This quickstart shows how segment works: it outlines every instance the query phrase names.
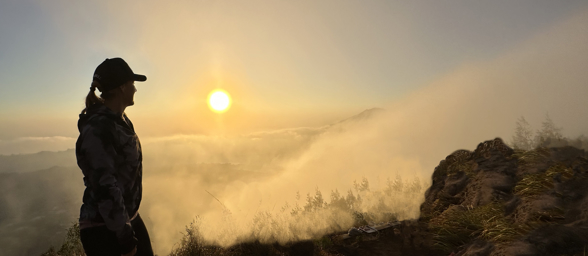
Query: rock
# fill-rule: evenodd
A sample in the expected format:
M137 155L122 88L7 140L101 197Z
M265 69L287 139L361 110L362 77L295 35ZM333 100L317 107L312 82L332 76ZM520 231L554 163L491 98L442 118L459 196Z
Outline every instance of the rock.
M362 235L362 232L358 229L354 227L353 226L350 230L349 228L348 235L351 237L359 236Z
M494 249L494 245L493 244L486 241L480 240L476 240L460 252L455 255L458 256L489 256L493 249Z
M588 243L588 171L588 154L583 150L568 146L557 148L539 148L529 151L515 151L508 147L499 137L479 144L475 151L459 150L446 157L433 171L431 187L425 192L425 200L421 206L420 223L427 223L436 240L435 244L442 245L445 251L456 251L458 255L570 255L582 253Z

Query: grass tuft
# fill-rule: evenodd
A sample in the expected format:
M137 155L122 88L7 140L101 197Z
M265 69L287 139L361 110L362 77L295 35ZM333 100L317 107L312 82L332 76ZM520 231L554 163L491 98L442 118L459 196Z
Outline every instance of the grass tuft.
M513 155L519 162L519 166L523 167L527 167L544 161L550 156L550 152L548 148L542 147L538 147L532 150L521 150L519 149L515 150Z
M468 243L476 239L482 239L497 242L504 242L511 241L522 234L522 230L518 228L507 220L503 215L504 212L502 207L499 203L495 202L479 207L472 207L454 206L444 212L436 218L432 219L429 226L434 233L434 245L439 249L443 251L450 252L455 248Z
M515 185L514 192L517 196L526 197L535 196L541 194L550 189L554 188L555 177L562 180L568 180L572 178L574 174L571 169L562 164L555 164L546 171L542 173L533 174L529 174L525 176Z

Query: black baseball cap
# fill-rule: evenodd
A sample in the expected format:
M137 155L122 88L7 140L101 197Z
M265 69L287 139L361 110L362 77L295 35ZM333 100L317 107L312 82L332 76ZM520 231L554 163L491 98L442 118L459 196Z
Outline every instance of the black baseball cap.
M121 58L110 58L102 62L96 69L94 73L93 80L100 83L101 87L99 88L101 92L105 92L118 87L129 81L146 81L146 75L135 74L126 62Z

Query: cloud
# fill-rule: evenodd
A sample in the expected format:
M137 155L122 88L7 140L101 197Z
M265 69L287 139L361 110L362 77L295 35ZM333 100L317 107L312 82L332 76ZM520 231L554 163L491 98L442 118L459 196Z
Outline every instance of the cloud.
M313 238L328 232L341 231L354 223L350 212L334 209L328 210L324 209L302 215L290 215L296 205L303 208L305 195L314 196L317 190L329 201L331 191L338 191L345 196L348 190L353 189L353 182L365 177L370 180L373 191L383 190L386 185L385 179L399 175L409 180L414 178L413 171L422 169L418 160L396 155L398 145L381 140L379 129L382 120L375 117L357 122L345 122L335 125L316 128L301 128L262 132L237 137L191 136L175 136L144 141L145 162L144 201L141 211L153 227L154 245L162 252L168 251L179 241L183 227L199 216L199 227L206 241L226 246L255 237L267 242L284 242ZM421 198L396 198L395 202L388 202L389 212L402 212L400 218L413 218L417 216ZM366 211L375 204L366 196L364 207ZM297 193L301 193L303 198L296 199Z
M367 178L374 191L385 189L387 177L393 178L397 174L407 181L417 176L427 180L438 162L457 149L474 149L478 143L497 137L509 141L517 117L524 115L530 122L538 123L547 113L573 137L588 129L585 102L588 60L588 33L584 28L588 21L588 12L583 11L563 22L555 25L498 57L484 62L466 63L403 99L389 104L384 114L341 130L325 128L314 130L285 130L238 137L203 137L183 138L183 142L165 144L162 140L156 143L160 158L146 154L154 144L145 144L146 159L145 169L155 165L157 174L145 179L145 203L142 210L148 217L153 228L155 246L166 251L180 238L179 230L196 216L200 216L200 227L206 240L226 245L244 238L255 229L255 217L268 212L270 218L283 220L279 223L295 223L308 231L304 236L312 236L350 224L345 214L325 212L300 220L279 212L287 200L292 207L296 193L313 195L317 187L325 196L334 189L343 192L353 188L353 181ZM404 218L417 217L421 196L390 202L391 209L415 209L403 214ZM166 171L158 170L158 161L165 161ZM322 225L331 220L327 229ZM287 240L296 236L278 238Z

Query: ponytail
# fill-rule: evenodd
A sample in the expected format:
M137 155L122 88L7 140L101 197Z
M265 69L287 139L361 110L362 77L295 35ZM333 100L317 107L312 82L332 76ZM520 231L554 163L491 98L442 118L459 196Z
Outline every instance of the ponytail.
M113 92L107 91L109 92L102 92L100 96L100 98L96 96L95 91L97 87L101 92L101 86L99 82L95 81L93 81L90 88L90 91L86 97L85 102L85 107L82 111L81 114L85 114L86 113L88 108L93 105L98 103L103 104L105 99L109 99L109 98L113 97Z

